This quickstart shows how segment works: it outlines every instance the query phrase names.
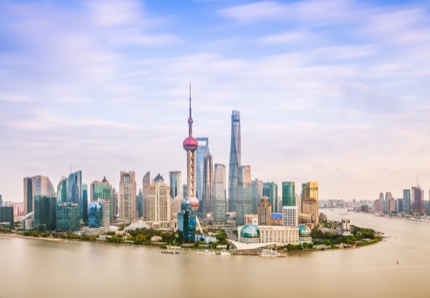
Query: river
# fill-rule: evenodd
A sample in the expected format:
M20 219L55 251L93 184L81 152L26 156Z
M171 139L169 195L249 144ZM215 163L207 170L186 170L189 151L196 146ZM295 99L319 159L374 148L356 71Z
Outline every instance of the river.
M307 252L290 252L287 257L270 259L252 256L200 256L194 251L184 251L179 255L164 255L156 248L114 245L104 243L49 241L15 238L0 236L0 298L15 297L231 297L430 297L430 223L377 217L369 214L348 213L344 210L324 211L330 219L350 218L352 225L372 228L385 233L389 238L385 241L363 248Z

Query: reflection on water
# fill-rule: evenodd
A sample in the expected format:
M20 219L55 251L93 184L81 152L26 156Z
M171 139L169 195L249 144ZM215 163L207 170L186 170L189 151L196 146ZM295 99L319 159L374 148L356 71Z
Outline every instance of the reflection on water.
M309 297L313 295L317 297L430 297L430 288L426 285L430 272L430 224L397 219L383 218L365 214L349 213L339 210L331 211L323 210L330 219L350 218L352 224L382 231L389 236L388 240L372 246L354 249L313 252L291 252L287 257L270 259L250 256L199 256L192 251L174 255L161 254L158 248L121 246L99 243L75 242L58 242L0 237L0 297L188 297Z

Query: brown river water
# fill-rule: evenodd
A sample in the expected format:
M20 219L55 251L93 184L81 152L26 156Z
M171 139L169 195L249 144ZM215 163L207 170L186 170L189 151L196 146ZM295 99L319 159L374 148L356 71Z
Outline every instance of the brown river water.
M232 297L430 297L430 223L377 217L369 214L348 213L344 210L325 211L330 219L350 218L352 225L372 228L383 232L388 236L387 240L374 245L353 249L305 252L291 252L284 258L263 258L255 256L202 256L193 251L184 251L179 255L163 255L158 248L128 246L83 242L59 242L6 237L0 236L0 298L15 297Z

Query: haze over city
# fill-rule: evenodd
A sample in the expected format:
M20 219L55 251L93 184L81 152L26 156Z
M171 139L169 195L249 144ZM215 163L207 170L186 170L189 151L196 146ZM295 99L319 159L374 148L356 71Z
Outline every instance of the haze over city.
M420 183L426 190L430 185L430 177L426 167L430 160L427 115L429 110L430 44L429 4L421 1L183 1L176 3L164 1L7 1L0 2L0 136L1 192L4 200L22 201L22 178L39 174L49 176L54 185L72 170L82 170L84 183L105 177L117 188L120 170L136 170L138 188L146 171L167 176L168 171L179 170L185 173L185 153L181 144L187 133L188 83L192 82L194 137L209 137L209 145L215 162L228 165L232 109L241 111L242 147L242 163L251 165L253 177L268 181L319 181L320 199L376 199L380 192L390 191L400 198L402 189Z

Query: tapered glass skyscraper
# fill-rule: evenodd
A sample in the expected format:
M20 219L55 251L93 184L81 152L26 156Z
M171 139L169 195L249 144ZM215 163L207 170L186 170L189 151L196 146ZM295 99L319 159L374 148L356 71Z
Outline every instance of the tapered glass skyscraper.
M231 119L231 144L230 148L229 171L228 199L229 211L236 211L237 194L238 182L238 175L239 167L241 164L241 144L240 121L240 112L233 109Z

